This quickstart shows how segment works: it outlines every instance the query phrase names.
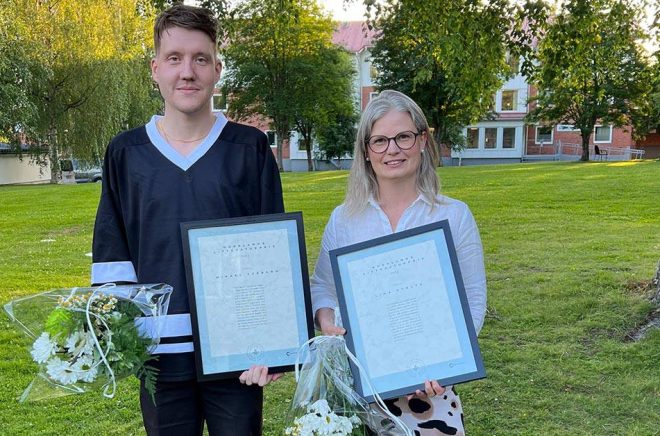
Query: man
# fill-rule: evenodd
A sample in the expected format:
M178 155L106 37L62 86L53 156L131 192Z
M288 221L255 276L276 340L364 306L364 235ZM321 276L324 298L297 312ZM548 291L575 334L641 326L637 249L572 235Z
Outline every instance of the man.
M111 141L105 156L102 192L94 229L92 283L98 284L110 282L167 283L174 287L161 342L155 352L159 358L153 363L159 370L155 404L141 385L141 405L145 427L149 435L171 434L188 435L202 434L205 419L210 435L255 435L261 433L262 411L262 387L278 376L268 375L266 367L254 367L242 374L240 379L197 383L180 228L180 222L284 212L279 173L265 135L257 129L228 121L223 115L212 112L210 103L214 87L220 77L222 67L216 53L217 23L209 10L178 4L159 15L154 28L155 56L151 64L153 80L157 83L165 103L164 116L155 116L146 125L120 134Z

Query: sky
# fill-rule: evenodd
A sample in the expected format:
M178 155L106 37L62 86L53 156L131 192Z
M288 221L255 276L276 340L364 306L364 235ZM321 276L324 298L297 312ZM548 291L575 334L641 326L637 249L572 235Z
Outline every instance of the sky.
M360 21L364 20L364 16L365 8L362 0L355 0L344 8L344 0L318 0L318 2L324 6L332 15L335 20L340 21Z

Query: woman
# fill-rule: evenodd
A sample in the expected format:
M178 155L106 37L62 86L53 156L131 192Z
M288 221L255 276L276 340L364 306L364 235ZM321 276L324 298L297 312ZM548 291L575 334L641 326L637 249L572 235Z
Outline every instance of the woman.
M437 149L422 111L414 101L400 92L388 90L381 93L368 104L361 118L354 149L354 159L345 201L333 211L324 233L320 253L311 283L313 307L316 323L326 335L344 334L345 330L335 323L336 292L329 257L329 250L441 220L448 219L454 240L475 329L478 333L482 326L486 307L486 285L482 246L476 224L470 210L464 203L439 194L439 184L435 170L438 159ZM386 402L391 411L398 416L412 429L422 434L464 434L460 400L452 387L443 388L435 381L425 381L425 391L418 390L413 394Z

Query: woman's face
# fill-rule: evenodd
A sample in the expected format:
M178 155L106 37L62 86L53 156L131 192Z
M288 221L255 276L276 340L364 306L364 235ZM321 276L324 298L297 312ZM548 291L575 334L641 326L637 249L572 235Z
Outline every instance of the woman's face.
M421 154L426 146L427 141L426 132L419 133L409 113L391 110L373 124L370 139L371 145L367 145L367 156L372 166L379 184L388 181L400 183L416 181L417 172L421 164ZM410 148L403 150L401 146ZM373 150L382 151L378 153ZM396 140L387 138L396 138Z

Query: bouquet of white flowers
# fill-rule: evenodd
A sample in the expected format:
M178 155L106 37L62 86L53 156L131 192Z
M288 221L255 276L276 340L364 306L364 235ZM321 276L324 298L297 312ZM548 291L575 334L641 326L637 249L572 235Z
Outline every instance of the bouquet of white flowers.
M359 429L362 425L361 421L355 414L349 417L338 415L331 409L326 399L320 399L314 403L306 406L306 413L299 417L295 418L292 426L285 429L285 435L300 436L329 435L348 435L352 434L354 429Z
M369 428L374 434L392 436L413 434L397 418L389 414L381 400L379 405L371 405L353 389L353 378L348 358L355 359L348 353L344 338L339 336L317 336L301 347L297 360L304 362L300 371L296 363L296 375L297 385L288 419L291 424L285 430L285 435L300 436L345 435L366 435Z
M156 369L147 364L152 357L149 351L159 343L160 317L166 314L172 289L170 285L119 285L109 284L95 288L79 288L54 290L12 301L5 305L5 310L27 335L35 339L31 347L30 354L39 367L39 373L21 396L20 401L35 400L88 391L99 387L103 387L103 395L110 398L114 396L117 380L132 375L143 378L147 389L154 396L156 377ZM150 323L142 323L144 317L153 317Z

